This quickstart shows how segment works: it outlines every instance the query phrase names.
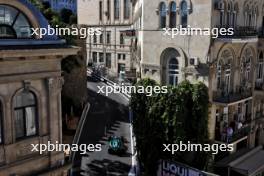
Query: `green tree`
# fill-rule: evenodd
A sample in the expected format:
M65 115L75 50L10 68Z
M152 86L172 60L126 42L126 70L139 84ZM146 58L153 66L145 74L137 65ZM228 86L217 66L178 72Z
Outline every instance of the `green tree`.
M208 112L208 91L206 86L202 83L192 84L188 81L184 81L175 87L168 86L168 93L164 94L154 94L150 97L140 93L136 93L132 94L130 105L134 113L133 127L136 138L138 156L139 160L143 167L146 176L151 176L156 175L157 164L160 159L168 159L182 162L201 169L205 167L209 154L201 152L179 152L172 156L171 153L163 153L163 144L168 143L172 144L181 141L185 143L189 141L193 143L203 143L208 142L207 124ZM155 81L149 79L145 79L140 81L135 85L140 86L159 86Z

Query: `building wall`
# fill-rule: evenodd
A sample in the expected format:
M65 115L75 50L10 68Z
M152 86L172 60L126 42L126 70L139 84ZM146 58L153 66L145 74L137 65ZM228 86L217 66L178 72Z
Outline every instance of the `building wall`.
M7 48L6 39L0 38L0 54L1 58L0 67L0 118L1 122L0 130L2 139L0 143L0 175L52 175L57 176L66 175L70 165L65 164L63 151L47 151L42 154L36 151L32 151L33 147L32 144L47 144L49 140L53 144L62 142L61 96L61 90L63 82L61 75L61 60L68 55L73 55L77 53L78 48L65 48L59 44L55 49L46 43L51 43L55 44L61 42L55 39L46 41L42 43L45 39L39 41L37 37L28 39L19 39L15 37L8 39L9 45ZM42 19L38 19L39 12L25 1L8 1L0 0L2 14L1 19L9 18L10 16L9 6L15 7L21 13L25 14L30 24L34 27L43 26L48 23ZM23 98L22 95L35 95L30 98L30 103ZM32 47L35 41L38 45ZM4 20L1 20L1 24L5 24ZM36 111L30 108L35 107ZM23 21L20 21L21 25L23 25ZM35 98L35 102L31 100Z
M258 0L228 1L220 1L186 0L188 9L188 25L193 28L223 28L234 27L235 37L224 36L220 36L216 39L211 36L187 36L189 35L170 37L172 36L166 36L160 26L160 13L159 8L161 3L164 2L166 6L166 28L169 28L170 6L170 2L176 2L176 27L178 28L181 23L180 16L181 12L180 5L183 1L155 0L150 2L146 1L135 0L133 3L133 26L136 30L136 40L133 40L133 51L132 55L138 63L137 71L141 73L141 78L149 77L163 84L169 84L167 77L169 72L168 59L174 57L178 58L178 82L186 79L192 82L202 81L208 86L211 105L209 115L209 135L212 140L220 140L216 133L218 120L222 119L220 123L225 123L225 118L229 125L238 121L237 115L243 116L243 127L247 127L251 129L239 140L234 140L234 152L238 150L241 142L245 142L247 147L251 148L257 145L263 144L263 96L262 98L263 89L257 91L256 84L256 71L260 62L258 58L260 53L263 49L263 19L264 13L263 2ZM230 59L231 60L230 79L230 86L226 96L222 93L225 88L217 87L218 68L221 58L227 66ZM245 84L241 82L242 77L241 68L244 63L244 59L250 57L250 67L249 76ZM227 26L227 13L235 14L236 19L229 19L237 22L233 25ZM191 58L198 58L198 65L194 66L190 63ZM221 25L220 18L221 12L224 12L225 24ZM224 9L218 8L219 3L225 4ZM221 79L223 84L225 78L222 71ZM228 2L233 9L228 10ZM251 31L255 31L255 35L247 33ZM257 113L260 113L261 118L257 118ZM263 77L259 80L262 86ZM236 134L241 131L235 131ZM252 53L247 56L248 52ZM225 103L220 102L227 100Z
M119 67L125 67L125 70L129 71L132 67L131 56L131 39L124 37L124 44L120 44L120 39L121 33L127 30L131 29L132 15L132 6L129 0L129 17L125 19L124 12L124 0L120 0L119 13L119 18L115 20L114 13L114 0L109 0L109 5L107 0L85 1L78 1L78 24L83 25L94 28L100 28L102 32L102 41L100 41L100 36L96 36L96 42L95 40L95 36L89 36L86 41L87 51L87 64L92 62L94 66L98 66L107 67L108 73L112 76L117 76L120 71ZM110 53L111 55L111 64L107 64L107 58ZM108 41L107 34L110 33L110 44ZM100 17L100 10L99 6L101 6L101 20ZM99 59L101 54L104 59Z
M4 144L0 146L1 159L0 170L0 175L7 175L11 173L28 174L37 171L48 169L48 167L57 166L60 161L62 166L64 160L64 155L60 152L52 152L41 155L37 152L31 152L32 148L31 144L47 143L48 140L55 144L57 140L60 144L62 141L62 135L61 114L60 109L61 105L60 94L62 84L61 80L60 65L60 59L53 58L40 60L37 57L33 58L26 58L26 60L13 59L12 61L5 61L0 64L1 71L0 72L1 77L0 80L0 95L4 113L3 120L3 126ZM33 92L36 96L37 102L37 121L38 131L37 136L29 137L23 140L17 140L15 136L15 127L14 102L13 97L24 89L27 84L29 90ZM35 165L37 160L39 164Z

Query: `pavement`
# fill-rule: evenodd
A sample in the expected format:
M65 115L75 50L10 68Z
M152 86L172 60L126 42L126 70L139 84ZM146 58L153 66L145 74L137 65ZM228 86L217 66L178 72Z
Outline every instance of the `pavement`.
M112 93L106 97L105 95L96 93L99 91L98 86L106 86L106 84L97 79L88 76L87 89L88 87L88 100L91 106L88 114L86 118L80 135L78 144L102 144L102 150L98 152L91 152L84 155L77 153L74 159L74 163L75 167L79 167L79 170L72 175L97 176L127 176L131 168L132 163L131 144L131 133L130 129L129 116L128 99L124 95L120 94L116 94ZM128 149L127 153L123 156L119 156L113 155L108 154L108 142L107 140L110 135L124 136L127 142Z

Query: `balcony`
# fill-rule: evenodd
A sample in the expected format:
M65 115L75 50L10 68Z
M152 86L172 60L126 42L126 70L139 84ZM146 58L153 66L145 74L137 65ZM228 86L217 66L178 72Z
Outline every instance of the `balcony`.
M223 35L219 34L218 40L225 41L223 42L240 43L253 42L257 42L258 40L258 32L256 28L255 27L245 26L238 26L234 28L234 35ZM233 27L223 26L217 26L218 29L224 28L228 29Z
M213 102L216 103L222 104L226 105L231 104L238 102L242 100L249 99L252 97L252 90L251 88L247 88L239 87L238 86L237 91L233 92L232 91L228 93L222 90L216 91L213 92Z
M220 143L232 144L237 143L245 139L246 139L249 134L251 130L250 124L249 126L248 124L246 125L240 129L235 131L234 132L231 136L227 137L227 136L226 132L222 132L216 131L215 141L218 141Z

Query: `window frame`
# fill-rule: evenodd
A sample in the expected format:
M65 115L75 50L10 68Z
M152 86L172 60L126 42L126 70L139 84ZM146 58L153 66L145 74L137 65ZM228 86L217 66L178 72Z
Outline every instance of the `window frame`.
M107 31L106 34L106 44L109 45L111 44L111 31Z
M120 0L114 0L114 18L115 20L119 20L120 18Z
M167 9L166 4L165 2L160 2L159 7L159 26L162 30L162 28L166 28L166 27L167 12L166 7Z
M39 133L39 126L38 109L38 102L36 94L33 91L29 90L25 90L25 89L22 91L27 91L29 93L33 95L34 99L34 104L29 105L25 105L17 107L16 108L15 103L13 108L15 123L15 138L17 141L33 137L37 136ZM26 108L30 108L34 107L35 109L35 114L34 112L35 118L35 126L36 130L35 134L29 135L26 134L27 132L26 126L27 128L26 119L27 119L26 114ZM19 137L16 136L16 111L19 111L17 110L22 110L23 114L23 128L24 128L23 132L23 136ZM15 98L23 92L20 92L14 96L13 99L13 104L15 99Z
M170 29L171 28L175 28L176 26L177 12L177 6L176 2L172 1L170 4L170 9L169 24ZM173 4L175 6L175 10L173 6Z
M102 1L99 1L99 21L102 21L103 17L103 6Z
M0 28L1 26L3 27L7 27L11 29L12 29L13 32L15 32L15 36L13 37L1 37L0 35L0 39L7 39L5 38L10 39L31 39L35 38L35 34L33 35L32 36L30 32L28 37L19 37L17 32L15 28L15 25L20 16L26 20L27 24L27 26L28 24L30 31L33 26L32 23L26 14L24 13L19 9L11 5L5 4L0 4L0 8L1 6L5 7L15 10L16 14L11 24L1 23L0 24Z
M124 34L122 33L120 33L120 46L124 46Z
M126 19L126 20L130 18L130 3L129 2L131 1L127 0L124 0L124 10L123 14L124 12L123 16L124 14L124 19Z
M107 19L110 20L111 12L111 4L110 0L107 0Z
M179 67L179 62L177 58L176 57L172 57L168 60L167 67L168 68L167 72L168 76L167 74L167 83L170 85L174 86L178 85L179 81L179 76L180 72ZM172 62L174 59L176 62L174 65ZM173 78L173 83L170 82L170 79ZM177 68L173 69L170 67L174 67L174 66ZM171 72L175 72L176 73L171 73Z
M184 0L180 3L180 13L181 25L184 29L185 28L188 26L188 13L189 15L188 8L188 3ZM183 4L186 4L186 9L183 9ZM184 13L185 11L186 13L187 14ZM185 16L186 18L187 19L184 18Z

